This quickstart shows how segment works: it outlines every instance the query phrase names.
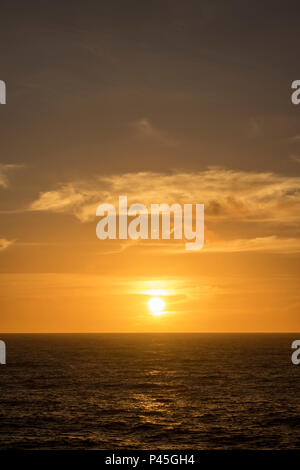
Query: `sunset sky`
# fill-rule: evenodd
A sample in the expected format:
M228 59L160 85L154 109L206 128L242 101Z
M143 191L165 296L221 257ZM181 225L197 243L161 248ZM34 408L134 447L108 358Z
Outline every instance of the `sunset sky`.
M289 1L286 7L279 1L192 1L126 1L46 2L30 1L1 5L0 34L0 78L7 84L7 104L0 107L0 332L275 332L300 331L299 259L300 249L300 107L291 103L291 82L300 78L300 65L297 52L299 32L299 2ZM187 252L182 241L101 241L96 238L96 207L103 202L117 203L119 195L127 195L130 203L205 203L205 246L200 252ZM162 315L156 315L147 303L154 298L163 299Z

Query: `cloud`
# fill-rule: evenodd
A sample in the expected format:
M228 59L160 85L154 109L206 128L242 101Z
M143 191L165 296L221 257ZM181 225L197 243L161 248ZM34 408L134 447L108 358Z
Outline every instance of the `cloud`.
M298 163L300 163L300 156L296 155L292 155L291 154L290 159Z
M249 136L254 138L258 137L262 134L264 125L264 119L261 117L251 117L249 121L248 132Z
M129 205L136 202L145 204L149 208L152 203L205 203L205 221L206 239L203 251L208 253L229 252L300 253L300 241L297 230L300 220L300 177L283 176L273 173L262 173L233 170L217 167L212 167L202 171L194 172L173 171L168 173L142 172L95 176L89 180L62 184L52 190L42 192L27 210L71 214L82 222L96 221L96 209L99 204L106 202L118 206L118 196L127 195ZM108 247L107 253L120 252L132 247L143 249L160 249L166 253L179 253L185 246L172 240L172 246L167 242L161 241L151 244L150 240L144 242L140 241L133 243L125 242L115 247ZM257 235L253 237L253 230L249 237L244 237L250 223L254 223L255 231ZM224 240L224 223L236 227L228 232Z
M166 146L173 147L177 145L177 142L166 134L164 131L160 130L156 127L147 119L143 118L133 122L131 125L135 131L136 136L143 139L150 140L155 142Z
M300 239L294 238L282 238L272 235L274 236L263 237L259 237L251 239L240 239L217 242L210 244L208 243L204 248L204 252L220 252L224 253L245 252L257 252L280 253L284 254L295 253L300 253Z
M291 137L288 139L292 142L299 142L300 140L300 135L296 135Z
M14 240L9 240L2 238L0 238L0 251L2 251L6 249L14 243Z
M50 191L45 192L40 195L39 199L33 202L29 208L33 211L43 211L64 212L68 211L73 208L81 208L81 210L83 206L90 198L92 196L91 191L77 188L76 190L76 185L69 184L67 185L62 185L58 190Z
M52 190L41 193L37 200L33 201L29 207L30 211L46 211L67 213L72 214L84 223L95 219L96 206L105 202L117 204L119 195L127 195L129 204L136 202L142 203L149 207L151 203L205 203L205 218L216 219L233 219L237 221L257 221L298 224L300 220L300 177L287 177L271 173L262 173L231 170L217 167L213 167L202 171L194 172L186 172L176 171L165 173L144 172L117 174L96 177L88 181L76 181L67 184L63 184Z
M214 240L210 239L206 240L204 246L199 253L237 253L258 252L282 254L293 254L300 253L300 238L289 238L279 237L275 235L252 238L244 238L221 240ZM195 254L195 251L186 250L181 240L162 240L158 241L144 240L135 241L135 246L138 248L140 253L146 254L152 251L160 251L160 254L164 255L187 254L185 255ZM133 244L122 242L122 249L101 253L101 255L117 253L131 248Z
M7 174L12 170L22 167L22 165L10 164L1 164L0 162L0 187L5 188L9 187L8 186L8 179Z

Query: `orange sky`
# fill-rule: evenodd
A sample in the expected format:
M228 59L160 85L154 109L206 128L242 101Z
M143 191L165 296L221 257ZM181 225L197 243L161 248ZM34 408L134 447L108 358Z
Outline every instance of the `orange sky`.
M1 77L7 84L7 105L0 105L0 332L132 332L299 331L300 176L299 109L290 103L290 83L298 78L293 51L298 28L297 20L274 11L268 23L262 22L258 5L246 9L237 2L191 2L189 6L176 0L172 2L142 4L138 1L133 9L120 4L118 9L96 2L84 8L75 1L73 11L57 2L30 11L4 6L6 22L2 26ZM200 252L185 252L184 241L101 241L96 238L96 206L105 202L117 204L119 195L127 195L130 203L205 203L205 246ZM153 315L147 304L150 298L159 296L166 301L162 315Z

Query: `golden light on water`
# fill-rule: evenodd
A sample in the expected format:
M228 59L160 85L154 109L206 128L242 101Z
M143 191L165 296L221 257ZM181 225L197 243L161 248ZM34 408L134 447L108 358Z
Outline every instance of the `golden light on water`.
M158 297L152 297L147 303L150 310L154 316L159 316L163 314L164 313L165 305L166 305L164 300L162 298Z

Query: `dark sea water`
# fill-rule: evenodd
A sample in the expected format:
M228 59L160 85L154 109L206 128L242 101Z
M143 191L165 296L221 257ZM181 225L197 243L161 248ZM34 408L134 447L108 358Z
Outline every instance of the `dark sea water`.
M300 449L300 367L291 364L291 344L299 335L179 334L91 334L87 335L0 335L7 345L7 366L0 366L0 448L61 449L247 449Z

